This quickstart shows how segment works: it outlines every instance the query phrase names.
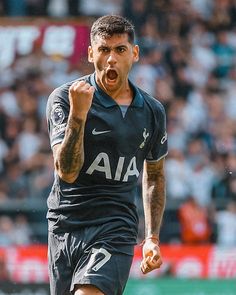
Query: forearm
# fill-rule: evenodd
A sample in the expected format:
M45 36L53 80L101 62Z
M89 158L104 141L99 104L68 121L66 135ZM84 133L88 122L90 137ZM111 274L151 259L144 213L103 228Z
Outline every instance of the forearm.
M144 189L143 192L143 200L145 220L145 236L148 237L152 235L157 235L159 238L161 224L165 207L166 198L165 187L165 178L163 166L159 170L160 167L154 164L147 166L144 173L143 184Z
M55 166L58 174L64 181L69 182L74 182L78 175L83 165L84 161L84 142L83 144L84 136L84 132L85 120L74 116L70 114L69 116L64 139L56 153L55 157Z

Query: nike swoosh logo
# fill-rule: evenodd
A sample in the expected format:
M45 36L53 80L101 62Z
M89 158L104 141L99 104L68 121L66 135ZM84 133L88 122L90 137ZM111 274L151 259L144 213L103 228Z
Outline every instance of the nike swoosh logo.
M98 135L107 133L111 132L111 130L97 131L96 132L96 128L95 127L92 131L93 136L94 135Z

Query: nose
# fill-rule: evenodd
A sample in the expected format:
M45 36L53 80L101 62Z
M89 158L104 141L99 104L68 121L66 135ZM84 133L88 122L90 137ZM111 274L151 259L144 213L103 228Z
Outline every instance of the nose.
M111 51L108 57L107 62L109 64L115 64L117 62L115 53Z

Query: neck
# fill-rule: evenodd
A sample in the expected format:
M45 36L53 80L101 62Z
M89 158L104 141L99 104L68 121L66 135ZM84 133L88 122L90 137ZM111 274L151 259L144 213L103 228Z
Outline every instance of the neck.
M105 88L100 82L101 81L97 81L98 84L101 89L113 99L115 100L117 104L122 105L130 105L133 99L133 91L129 84L128 79L126 83L119 88L114 90L110 90Z

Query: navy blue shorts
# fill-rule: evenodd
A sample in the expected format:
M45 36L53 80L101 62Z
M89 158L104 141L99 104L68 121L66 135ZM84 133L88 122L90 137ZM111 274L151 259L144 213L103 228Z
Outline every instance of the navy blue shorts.
M84 228L74 232L68 233L55 233L49 232L48 241L49 274L50 282L50 295L71 295L76 285L92 284L102 291L106 295L122 295L128 278L133 256L133 251L134 245L127 241L126 239L113 234L112 231L106 231L106 225Z

